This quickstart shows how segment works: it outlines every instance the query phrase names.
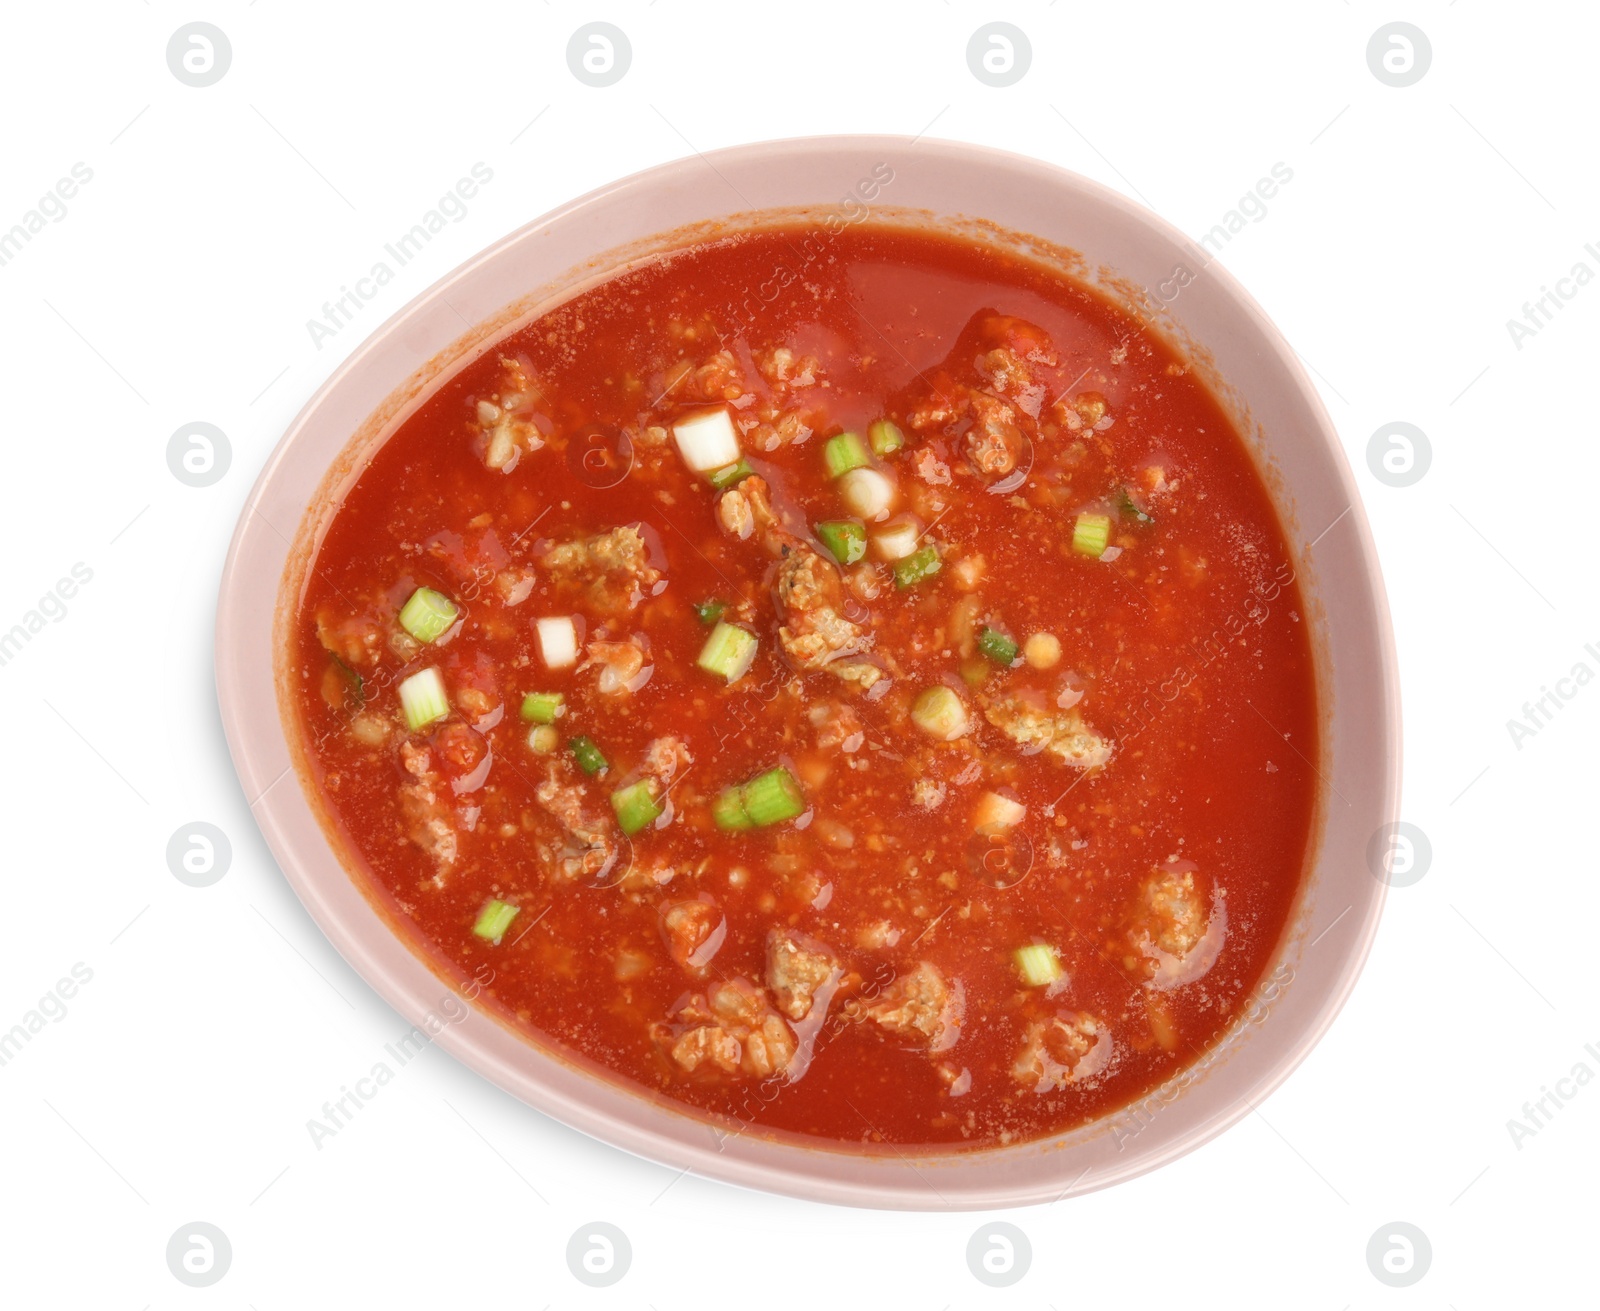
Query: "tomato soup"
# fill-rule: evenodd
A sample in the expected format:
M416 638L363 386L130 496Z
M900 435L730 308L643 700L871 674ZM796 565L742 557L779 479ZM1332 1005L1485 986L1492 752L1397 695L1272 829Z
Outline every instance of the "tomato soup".
M714 1122L838 1143L988 1147L1063 1132L1128 1104L1200 1058L1236 1021L1280 945L1306 864L1317 799L1318 705L1308 628L1283 527L1237 428L1187 363L1132 315L1048 265L963 238L866 224L745 231L646 262L565 301L457 371L370 457L331 518L299 597L290 667L311 780L349 863L443 973L491 981L481 999L523 1030Z

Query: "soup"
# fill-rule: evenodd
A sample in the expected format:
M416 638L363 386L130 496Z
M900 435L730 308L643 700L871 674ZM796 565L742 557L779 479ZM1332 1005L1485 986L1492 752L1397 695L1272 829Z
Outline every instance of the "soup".
M1064 1132L1126 1105L1194 1063L1238 1021L1276 953L1301 882L1317 803L1318 710L1309 635L1282 525L1236 427L1189 366L1134 317L1056 269L994 247L925 231L861 224L750 230L647 261L569 299L458 369L370 457L328 522L300 594L289 667L310 781L347 860L421 953L531 1038L726 1127L848 1144L997 1145Z

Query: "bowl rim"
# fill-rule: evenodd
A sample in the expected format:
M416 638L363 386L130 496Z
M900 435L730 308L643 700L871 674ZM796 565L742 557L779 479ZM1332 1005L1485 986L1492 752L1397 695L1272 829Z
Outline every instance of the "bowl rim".
M245 722L248 655L236 649L248 596L238 582L261 538L250 529L264 498L318 413L411 317L433 303L460 278L557 224L570 223L604 200L686 180L699 168L735 168L746 161L856 156L875 147L924 161L1007 171L1044 187L1071 191L1122 215L1172 248L1199 258L1222 296L1250 323L1272 352L1271 369L1291 386L1315 423L1315 434L1337 475L1362 565L1380 678L1382 754L1386 767L1375 809L1381 824L1398 819L1402 759L1400 689L1391 615L1377 552L1354 476L1330 417L1300 360L1255 299L1223 266L1163 218L1103 185L1055 165L998 148L926 137L846 134L754 142L674 159L592 189L508 233L437 279L369 332L306 401L264 463L243 505L219 580L214 649L219 714L240 784L248 799L258 776L252 730ZM852 1178L806 1170L805 1161L870 1159L825 1143L792 1143L751 1135L764 1150L751 1156L723 1153L721 1141L700 1145L660 1129L661 1109L627 1083L607 1081L634 1100L632 1120L542 1083L538 1075L495 1056L483 1045L484 1024L452 1024L436 1040L464 1064L545 1114L617 1148L674 1167L720 1181L817 1201L895 1209L968 1210L1047 1202L1112 1185L1152 1170L1210 1141L1257 1107L1295 1071L1344 1009L1370 953L1388 891L1387 879L1373 878L1374 890L1315 1018L1276 1053L1250 1099L1242 1097L1154 1151L1135 1152L1121 1168L1102 1171L1081 1185L1020 1187L1004 1179L944 1181L955 1196L930 1189L915 1164L997 1157L1008 1148L913 1155L909 1172ZM258 788L249 808L286 879L319 928L357 973L410 1023L419 1023L417 999L371 941L342 922L315 873L292 857L282 804L271 801L272 783ZM405 954L431 968L373 904L385 937L397 940ZM563 1056L525 1041L529 1065L541 1068ZM1286 534L1290 534L1291 510L1266 478ZM354 880L338 851L330 851L335 869ZM1331 728L1334 708L1324 700L1318 714ZM1309 852L1303 890L1316 870ZM500 325L486 340L498 340L509 329ZM1259 467L1263 456L1254 443L1247 443ZM1328 697L1319 668L1319 700ZM1207 1052L1230 1041L1224 1035Z

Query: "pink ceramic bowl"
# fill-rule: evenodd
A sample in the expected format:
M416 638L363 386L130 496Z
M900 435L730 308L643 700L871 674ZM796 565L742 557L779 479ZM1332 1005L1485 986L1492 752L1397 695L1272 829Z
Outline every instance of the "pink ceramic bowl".
M302 569L353 470L444 377L551 304L634 260L778 214L827 222L939 223L1056 259L1154 323L1193 359L1237 418L1276 497L1296 559L1315 638L1324 721L1322 809L1305 889L1274 966L1233 1031L1194 1066L1125 1111L1058 1138L978 1152L841 1148L714 1131L707 1122L516 1033L476 1007L436 1039L464 1063L538 1109L615 1146L709 1177L830 1202L897 1208L990 1208L1053 1200L1128 1179L1200 1145L1246 1114L1295 1068L1331 1023L1354 984L1378 923L1386 885L1368 866L1369 840L1397 816L1400 756L1398 689L1389 618L1368 526L1332 424L1292 352L1254 301L1193 242L1133 203L1085 179L1029 159L975 146L891 137L837 137L748 145L655 168L592 193L520 229L443 279L382 325L308 402L267 463L242 513L223 574L216 632L217 693L233 759L264 835L299 898L351 965L410 1022L459 1010L442 979L379 912L326 833L301 770L281 668Z

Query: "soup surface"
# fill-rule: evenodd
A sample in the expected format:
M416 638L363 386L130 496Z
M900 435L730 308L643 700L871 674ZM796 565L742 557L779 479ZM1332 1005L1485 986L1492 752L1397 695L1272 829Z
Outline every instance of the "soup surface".
M302 588L290 665L312 782L353 863L435 964L526 1030L628 1082L740 1128L851 1143L994 1145L1070 1129L1136 1099L1198 1059L1242 1014L1281 938L1302 874L1315 807L1318 716L1307 626L1279 519L1237 432L1196 376L1136 320L1057 271L965 240L865 224L743 233L645 264L571 299L456 373L370 458L331 520Z

